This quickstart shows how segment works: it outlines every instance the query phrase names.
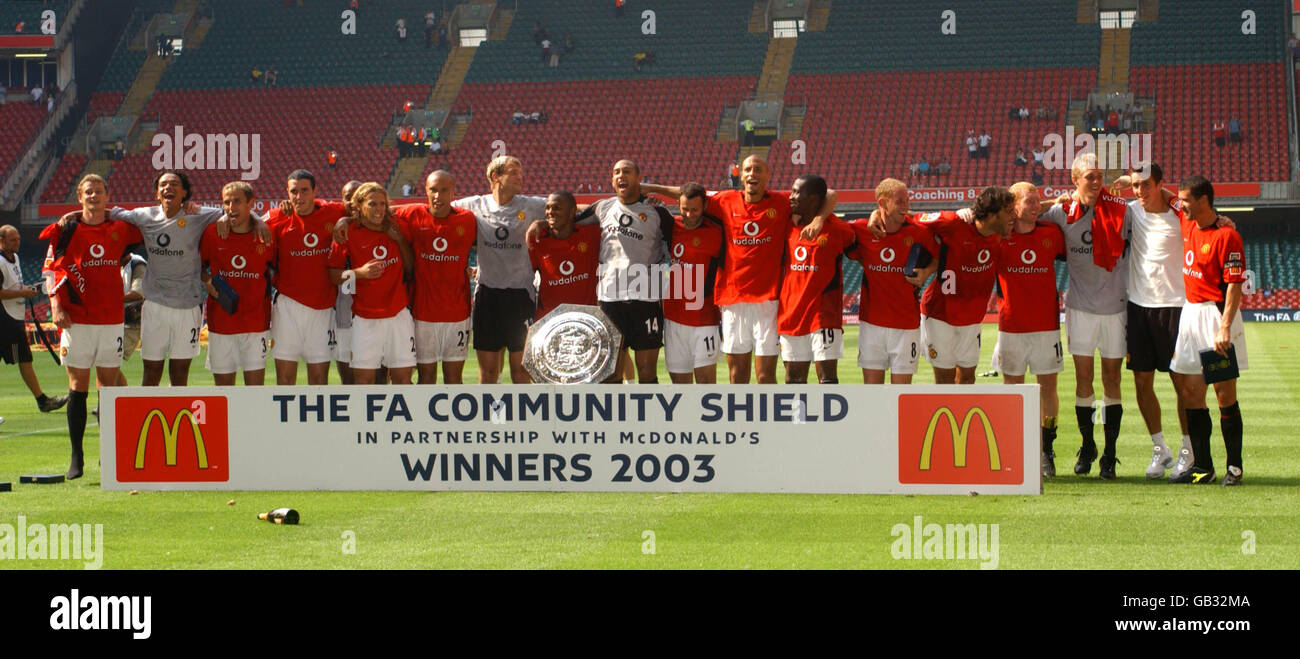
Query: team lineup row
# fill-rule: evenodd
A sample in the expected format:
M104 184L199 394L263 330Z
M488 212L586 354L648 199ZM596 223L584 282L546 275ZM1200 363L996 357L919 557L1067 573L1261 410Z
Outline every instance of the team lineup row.
M142 241L151 258L144 278L140 346L147 384L157 384L169 357L172 385L183 385L197 347L206 291L210 367L218 384L233 384L240 369L247 384L261 384L267 350L275 360L277 383L294 384L299 359L307 363L308 383L324 384L333 357L348 381L371 384L379 374L392 383L434 383L439 362L446 382L459 384L472 335L482 382L497 382L506 350L512 382L528 382L521 358L529 322L562 303L599 304L632 348L640 382L654 382L660 346L674 383L712 382L718 350L726 354L731 382L749 382L751 359L758 382L774 382L778 353L791 383L805 382L812 362L821 383L834 383L842 346L840 256L857 259L864 267L858 359L866 383L909 383L923 351L932 363L938 383L973 382L984 310L995 285L1001 295L995 364L1007 382L1021 382L1030 367L1043 387L1043 474L1053 476L1057 402L1055 376L1063 367L1053 260L1067 262L1066 331L1076 367L1076 410L1083 441L1074 471L1087 474L1095 460L1093 358L1101 352L1105 441L1100 474L1111 479L1118 431L1120 362L1127 353L1154 448L1148 475L1161 476L1174 460L1162 437L1152 372L1169 371L1178 392L1185 445L1175 478L1213 479L1200 351L1234 348L1241 367L1247 366L1237 310L1243 266L1240 236L1213 210L1213 187L1201 177L1186 180L1176 199L1163 190L1158 166L1131 176L1139 198L1130 203L1106 193L1094 155L1085 153L1073 164L1074 195L1058 203L1041 201L1032 183L987 188L964 211L909 215L907 185L888 178L876 189L879 207L870 219L847 223L834 216L835 194L818 175L800 176L789 193L768 191L769 170L760 157L743 162L741 189L709 193L696 183L675 187L641 183L638 164L621 159L610 176L617 195L580 209L567 191L541 198L522 195L522 165L509 155L495 158L486 169L492 193L456 200L451 174L434 171L425 183L429 203L392 206L379 183L349 183L340 202L320 202L312 175L300 169L289 175L286 200L262 219L252 217L253 190L244 182L229 183L222 191L223 208L198 208L184 172L162 172L155 180L159 206L128 211L108 208L107 183L89 175L77 187L83 209L48 227L47 285L56 324L62 327L70 385L69 422L73 437L73 472L80 476L80 438L91 367L103 387L119 383L123 347L121 254ZM1216 385L1228 450L1229 478L1240 482L1240 422L1232 379ZM666 260L671 266L666 287L637 279ZM673 217L649 195L677 198L682 215ZM477 250L477 272L467 267L471 250Z

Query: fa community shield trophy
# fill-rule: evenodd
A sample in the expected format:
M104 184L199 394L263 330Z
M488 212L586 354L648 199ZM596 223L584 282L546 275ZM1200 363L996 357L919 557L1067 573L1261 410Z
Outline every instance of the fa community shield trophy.
M581 384L602 382L613 374L618 364L618 349L622 342L622 336L610 319L596 306L568 304L561 304L529 328L523 364L535 381L556 384Z

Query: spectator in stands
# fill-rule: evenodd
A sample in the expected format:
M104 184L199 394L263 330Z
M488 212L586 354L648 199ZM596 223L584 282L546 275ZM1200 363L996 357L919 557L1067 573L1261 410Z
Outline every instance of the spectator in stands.
M449 48L450 44L447 34L446 28L439 26L436 37L437 43L439 47L445 50Z
M730 185L731 189L739 189L740 179L740 169L737 163L732 162L728 171Z
M435 138L430 145L430 152L434 154L443 154L443 146L441 141Z
M435 13L431 10L425 13L425 25L424 30L426 49L432 49L435 33Z
M16 25L14 29L16 33L21 34L24 32L25 26L25 22L20 20Z
M1023 120L1027 120L1030 116L1030 112L1028 108L1022 106L1019 110L1019 118Z
M335 169L338 159L338 153L335 149L331 149L328 154L328 164L331 169Z
M543 39L541 46L541 61L545 64L550 60L552 47L552 42L548 39Z
M1230 119L1228 125L1229 137L1232 142L1241 142L1242 138L1240 120L1234 117Z
M614 11L615 17L621 17L623 16L625 0L615 0L615 7Z
M1045 176L1045 168L1042 163L1037 163L1033 168L1031 177L1031 181L1034 185L1039 186L1043 185Z
M155 40L155 54L160 57L166 57L165 49L166 37L163 35L158 35Z
M1035 110L1035 119L1039 119L1039 120L1047 118L1048 109L1045 107L1040 107Z
M936 166L934 171L938 175L948 175L951 171L951 165L945 160L940 160L940 163Z
M979 139L979 157L982 159L988 159L990 151L990 147L992 139L986 130L982 130Z
M1122 132L1126 134L1132 131L1133 127L1133 114L1131 106L1122 113L1122 117L1121 128Z
M1112 108L1107 114L1106 128L1109 133L1113 134L1118 132L1120 125L1118 112Z
M919 162L915 162L909 165L909 173L911 178L914 179L918 178L920 173L919 166Z
M263 75L263 71L255 65L250 73L250 77L252 81L256 83L261 81Z
M403 105L403 113L409 113L414 107L414 100L406 100Z
M32 98L34 103L39 105L41 98L44 93L44 89L38 85L32 87L30 94Z
M401 192L402 197L407 197L411 196L411 192L412 188L411 183L407 182L402 185Z
M976 159L978 155L978 140L973 130L968 130L967 136L965 142L969 159Z
M752 146L754 142L755 124L751 118L747 118L741 122L744 133L744 140L743 144L746 146Z
M1042 165L1044 160L1045 153L1041 147L1034 149L1032 153L1034 165Z
M1008 110L1008 118L1014 120L1018 120L1020 117L1018 108L1014 107Z
M53 95L49 95L47 102L47 112L52 114L54 109L55 101ZM1233 141L1239 141L1238 139Z
M1017 152L1014 159L1014 164L1017 166L1024 166L1028 164L1028 160L1023 150L1023 147L1017 149Z
M923 177L927 176L930 173L931 167L928 156L923 156L918 164L918 168L919 174Z
M123 140L119 137L114 144L114 160L122 161L125 151L125 146Z
M278 82L278 70L272 68L268 68L265 76L266 86L276 86Z
M1220 120L1214 120L1212 127L1212 134L1213 140L1216 146L1221 147L1225 145L1225 136L1226 128L1224 123Z
M433 140L437 141L441 139L441 135L440 128L435 126L431 128L430 132L430 136Z
M512 115L510 122L512 124L518 124L522 123L526 120L526 116L522 111L516 110Z
M400 41L404 42L407 37L407 32L406 23L404 18L399 18L396 23L397 37Z
M643 65L646 58L646 53L643 51L634 54L632 58L635 71L640 71Z

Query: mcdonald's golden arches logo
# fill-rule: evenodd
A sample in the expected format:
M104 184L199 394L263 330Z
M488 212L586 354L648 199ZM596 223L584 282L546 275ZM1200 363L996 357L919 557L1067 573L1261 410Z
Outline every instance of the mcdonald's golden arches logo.
M115 439L117 481L122 482L224 482L229 480L228 410L227 399L223 396L182 396L178 397L121 397L116 400Z
M898 415L899 477L901 483L960 484L1020 484L1024 482L1024 458L1023 399L1020 394L900 394Z

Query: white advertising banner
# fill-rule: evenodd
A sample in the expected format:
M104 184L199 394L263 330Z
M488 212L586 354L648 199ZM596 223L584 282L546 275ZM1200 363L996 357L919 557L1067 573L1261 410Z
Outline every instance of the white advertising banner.
M948 494L1040 494L1038 385L914 386L731 386L723 385L531 386L402 386L107 388L101 391L101 459L104 489L195 490L356 490L611 491Z

